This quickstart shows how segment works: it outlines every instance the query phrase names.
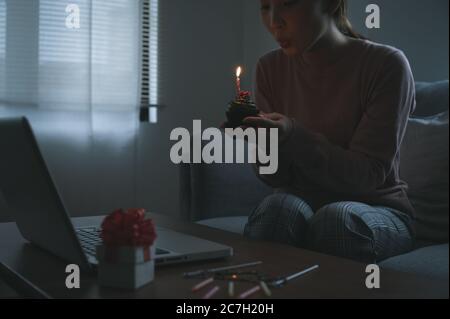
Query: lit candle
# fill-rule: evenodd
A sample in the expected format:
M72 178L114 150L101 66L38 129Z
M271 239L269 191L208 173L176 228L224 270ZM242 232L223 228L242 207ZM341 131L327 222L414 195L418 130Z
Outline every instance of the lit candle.
M236 84L237 92L237 96L239 96L241 91L240 79L241 71L242 73L242 68L239 66L236 71Z

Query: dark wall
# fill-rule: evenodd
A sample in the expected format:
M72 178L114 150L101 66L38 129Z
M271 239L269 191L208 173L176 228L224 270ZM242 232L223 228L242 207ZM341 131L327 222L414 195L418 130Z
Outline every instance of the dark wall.
M449 0L379 0L375 1L357 0L350 0L349 5L351 20L355 27L373 41L392 45L404 51L410 62L416 81L437 81L449 78L449 7ZM379 5L381 12L381 22L380 29L367 29L364 22L366 18L365 7L371 3Z
M374 41L391 45L403 50L409 59L416 81L437 81L449 78L449 46L448 42L449 32L449 23L448 18L449 0L378 0L374 1L366 0L349 0L349 15L354 28L362 34ZM254 66L259 56L277 46L264 29L259 19L259 0L247 0L245 4L245 43L244 50L246 63L253 73ZM379 5L381 12L381 24L380 29L366 29L365 22L367 16L366 9L367 5L372 3Z

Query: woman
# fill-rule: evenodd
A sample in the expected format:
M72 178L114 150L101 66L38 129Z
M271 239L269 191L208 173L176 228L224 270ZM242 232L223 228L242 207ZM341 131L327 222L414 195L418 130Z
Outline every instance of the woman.
M276 189L274 194L264 199L251 215L245 229L245 235L251 238L281 242L370 263L410 251L414 244L414 233L411 223L414 212L406 194L407 185L399 179L399 152L409 116L415 107L414 81L407 58L398 49L361 39L352 29L346 15L346 0L261 0L261 20L282 48L267 54L260 59L257 66L255 99L258 106L263 112L262 116L245 118L247 126L279 128L279 170L273 175L260 175L262 180Z

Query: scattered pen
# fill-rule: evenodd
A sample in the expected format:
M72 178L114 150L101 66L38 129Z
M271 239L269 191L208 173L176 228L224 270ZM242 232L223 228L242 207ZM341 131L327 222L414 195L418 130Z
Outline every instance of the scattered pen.
M240 294L239 299L245 299L252 295L261 290L260 284Z
M228 270L241 268L254 266L258 265L262 263L262 261L256 261L256 262L234 265L210 269L193 271L194 272L188 272L183 274L184 277L193 277L204 274L209 274Z
M217 293L220 289L220 287L218 286L216 286L214 287L203 296L203 299L209 299Z
M272 294L269 288L265 282L263 280L262 282L261 280L260 285L264 292L267 297L270 297Z
M234 297L234 283L235 282L231 281L229 282L228 283L228 293L229 297Z
M192 291L195 292L201 289L214 281L214 278L210 277L212 278L209 278L203 281L196 285L192 288Z
M282 278L277 280L275 280L269 283L269 285L273 287L277 287L281 286L290 281L301 276L314 270L319 268L319 265L315 265L311 267L299 272Z

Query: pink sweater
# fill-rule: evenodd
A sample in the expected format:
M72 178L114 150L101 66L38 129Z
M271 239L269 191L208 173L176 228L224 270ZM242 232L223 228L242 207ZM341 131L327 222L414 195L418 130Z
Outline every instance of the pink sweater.
M340 201L355 201L394 208L413 216L414 212L406 193L407 185L399 179L400 146L404 135L409 116L415 108L415 89L413 76L407 58L398 49L364 40L354 40L350 52L325 70L318 73L300 59L286 56L281 50L272 51L259 60L256 73L255 99L258 107L265 112L278 112L295 119L296 126L292 134L280 147L278 172L273 175L259 175L261 179L272 187L293 193L304 199L315 210L329 203Z

